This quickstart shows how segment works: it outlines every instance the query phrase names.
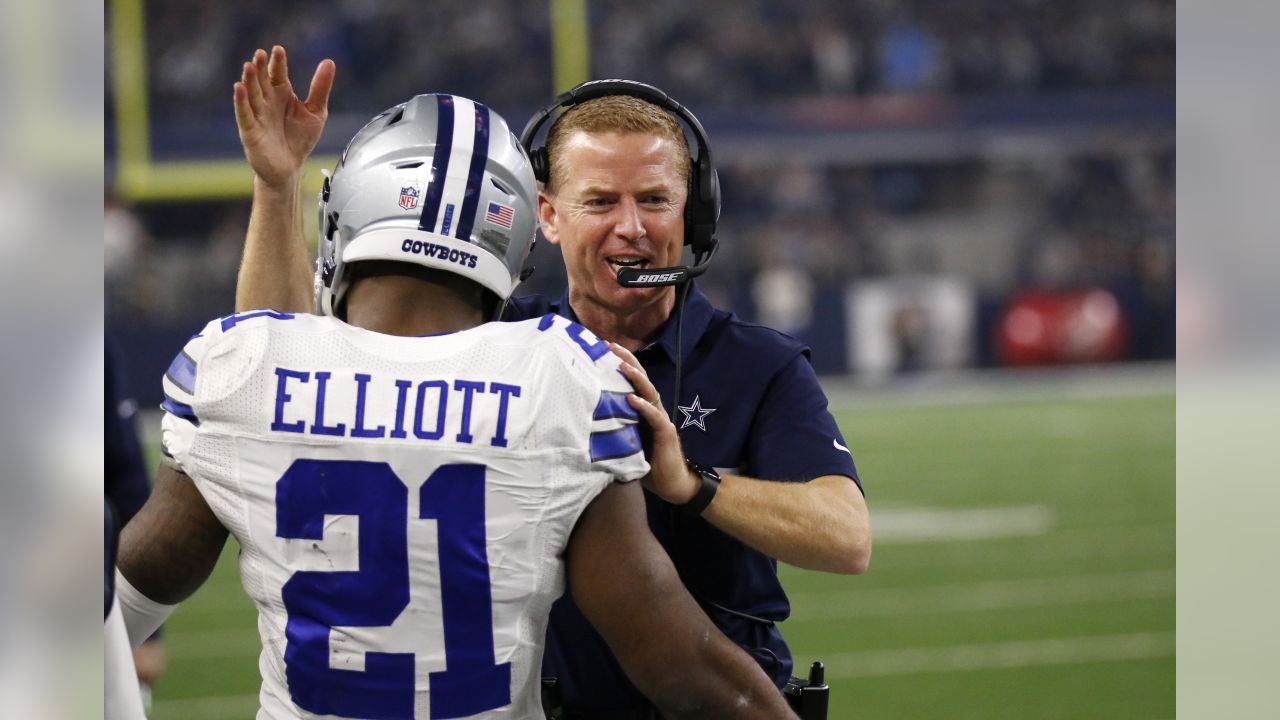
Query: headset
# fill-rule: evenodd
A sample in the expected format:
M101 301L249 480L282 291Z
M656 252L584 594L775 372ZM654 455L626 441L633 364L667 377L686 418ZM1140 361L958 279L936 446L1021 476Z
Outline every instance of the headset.
M712 160L708 138L702 125L693 114L658 88L641 82L617 79L585 81L560 95L531 118L521 134L521 143L529 155L536 179L545 184L550 180L550 162L546 147L533 147L535 135L557 109L568 108L598 98L612 96L630 96L649 102L680 117L691 130L697 145L696 156L692 159L688 180L688 191L684 215L684 242L693 250L694 265L647 269L623 268L618 271L618 283L625 287L654 287L684 284L705 272L718 246L715 231L721 208L721 196L718 174Z

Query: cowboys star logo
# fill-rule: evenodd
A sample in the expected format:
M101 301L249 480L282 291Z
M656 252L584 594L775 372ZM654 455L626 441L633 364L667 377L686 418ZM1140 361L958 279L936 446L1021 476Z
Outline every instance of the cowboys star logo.
M684 419L680 427L681 430L692 425L697 427L704 432L706 431L705 418L716 411L716 409L708 408L703 408L700 403L700 396L695 396L694 400L690 406L677 406L678 410L684 415Z

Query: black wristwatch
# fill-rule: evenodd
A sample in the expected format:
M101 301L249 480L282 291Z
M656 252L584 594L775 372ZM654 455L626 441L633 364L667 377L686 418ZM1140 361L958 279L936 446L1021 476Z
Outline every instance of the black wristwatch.
M690 470L700 478L701 484L694 496L686 504L675 506L683 513L694 516L700 516L714 498L720 485L721 479L719 475L713 467L703 465L691 459L686 457L686 463Z

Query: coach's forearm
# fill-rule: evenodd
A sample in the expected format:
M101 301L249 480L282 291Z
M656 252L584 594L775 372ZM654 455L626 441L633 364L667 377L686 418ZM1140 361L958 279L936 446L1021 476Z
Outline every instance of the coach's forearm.
M291 312L312 312L314 307L313 265L303 237L301 210L301 175L281 187L271 186L255 176L252 208L242 261L238 274L235 307L236 311L265 308Z
M837 573L858 574L866 570L870 561L872 537L868 511L861 492L850 478L837 475L823 476L804 483L765 481L737 475L724 474L716 497L703 513L704 519L747 545L788 564L803 568Z

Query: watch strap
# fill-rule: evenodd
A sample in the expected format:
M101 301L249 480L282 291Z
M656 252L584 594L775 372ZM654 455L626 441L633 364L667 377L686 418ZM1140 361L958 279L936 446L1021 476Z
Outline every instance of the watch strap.
M714 498L718 490L721 480L719 474L711 467L700 464L690 459L686 458L687 465L692 472L700 478L700 486L694 496L686 503L676 507L684 513L693 516L701 516Z

